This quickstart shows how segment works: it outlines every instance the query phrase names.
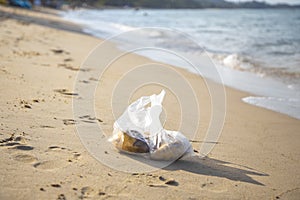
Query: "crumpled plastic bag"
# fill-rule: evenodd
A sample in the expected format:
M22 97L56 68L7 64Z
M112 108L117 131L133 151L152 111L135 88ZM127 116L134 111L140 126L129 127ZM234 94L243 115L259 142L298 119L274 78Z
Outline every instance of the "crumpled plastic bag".
M114 124L113 127L114 128L112 137L109 140L118 150L133 154L141 155L154 160L175 160L187 156L193 155L193 149L188 139L181 133L177 131L172 131L163 129L159 117L162 111L162 102L166 93L163 89L159 95L154 94L150 96L144 96L132 103L118 119Z

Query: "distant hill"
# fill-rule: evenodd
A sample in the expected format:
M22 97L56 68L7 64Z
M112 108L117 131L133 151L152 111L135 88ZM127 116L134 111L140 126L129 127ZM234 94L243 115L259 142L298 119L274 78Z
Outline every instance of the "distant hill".
M144 8L167 9L176 9L183 8L183 9L212 8L256 8L254 9L261 8L300 8L300 5L294 5L294 6L286 4L277 4L273 5L266 3L262 1L253 1L236 3L223 0L87 0L83 1L75 0L70 0L66 2L68 2L72 5L80 6L83 4L90 6L103 7L125 7Z

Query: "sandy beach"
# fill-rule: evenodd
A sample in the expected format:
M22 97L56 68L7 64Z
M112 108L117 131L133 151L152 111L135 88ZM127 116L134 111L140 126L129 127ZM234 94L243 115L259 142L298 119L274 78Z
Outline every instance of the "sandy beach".
M240 100L249 94L226 87L226 116L222 133L213 151L204 160L196 157L177 161L166 168L144 173L128 173L117 170L103 164L93 157L82 144L76 132L76 125L99 124L107 137L111 134L115 118L109 105L114 87L113 83L117 82L125 72L136 66L146 63L156 63L147 58L133 54L118 60L105 73L95 92L95 114L82 113L82 119L74 119L72 98L80 98L82 94L77 94L74 87L79 72L86 75L86 79L80 79L80 84L98 84L97 77L93 76L95 68L85 71L79 68L89 54L102 40L82 33L80 26L64 21L53 10L31 11L0 6L0 85L1 89L0 108L1 125L0 138L0 199L205 199L300 199L300 151L299 139L300 121L291 117L244 103ZM169 66L187 79L192 87L205 91L198 96L201 115L196 139L201 142L208 127L211 114L210 100L205 84L201 78L184 70ZM170 119L165 125L166 128L176 130L180 123L180 116L175 97L171 95L165 99L164 107ZM148 85L138 89L131 97L130 102L144 95L158 93L161 87L154 85ZM112 54L121 51L112 43L105 51ZM94 63L95 67L104 63L100 57ZM199 142L191 143L195 149L199 149ZM121 92L120 96L127 96ZM151 72L143 77L150 76Z

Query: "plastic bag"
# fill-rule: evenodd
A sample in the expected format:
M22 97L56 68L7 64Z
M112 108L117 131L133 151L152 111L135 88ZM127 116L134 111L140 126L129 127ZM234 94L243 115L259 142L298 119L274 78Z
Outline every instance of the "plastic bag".
M112 137L108 140L119 150L124 152L142 155L154 160L175 160L185 156L191 156L193 153L193 149L187 138L182 133L163 129L159 117L162 111L162 102L166 92L163 89L159 95L154 94L150 96L144 96L131 104L113 125L114 130Z

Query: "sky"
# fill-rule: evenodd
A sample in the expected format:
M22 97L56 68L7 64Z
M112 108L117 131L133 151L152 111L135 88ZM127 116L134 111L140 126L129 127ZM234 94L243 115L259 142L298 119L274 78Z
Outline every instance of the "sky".
M271 4L280 3L295 4L300 4L300 0L263 0L266 2ZM239 1L241 2L250 1L248 0L229 0L227 1L239 2ZM262 0L256 0L259 1L264 1Z

